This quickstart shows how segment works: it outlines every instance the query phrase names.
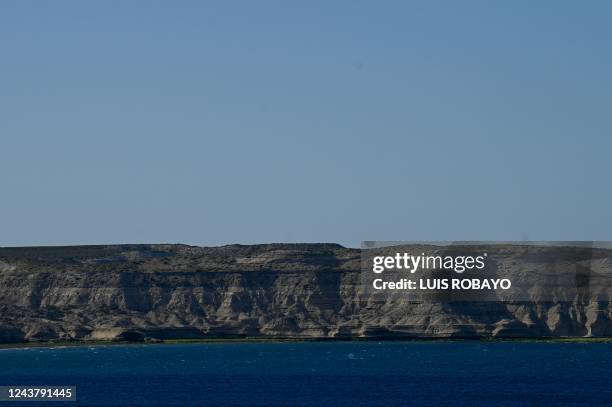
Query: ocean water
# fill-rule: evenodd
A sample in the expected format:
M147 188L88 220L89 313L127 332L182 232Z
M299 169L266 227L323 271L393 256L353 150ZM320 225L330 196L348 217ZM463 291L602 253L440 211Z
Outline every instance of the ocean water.
M122 345L108 346L5 349L0 350L0 385L77 385L77 401L66 405L179 405L183 406L218 405L306 405L310 406L409 405L612 405L612 343L579 343L469 342L329 342L307 343L227 343L164 345ZM34 405L59 405L51 402L39 402ZM26 403L0 403L0 405L26 405Z

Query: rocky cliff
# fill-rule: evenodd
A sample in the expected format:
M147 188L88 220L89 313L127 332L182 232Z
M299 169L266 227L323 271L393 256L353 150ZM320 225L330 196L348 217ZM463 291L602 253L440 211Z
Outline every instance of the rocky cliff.
M234 245L210 248L181 245L138 245L0 248L0 343L45 340L133 340L187 338L275 337L292 338L383 338L612 336L612 307L608 297L594 301L577 298L562 302L533 300L520 302L411 302L399 295L378 302L360 288L360 251L333 244L271 244L250 246ZM537 263L538 259L529 259L527 252L518 247L491 246L488 250L499 262L515 268ZM588 256L607 264L612 258L612 250L589 251ZM557 256L556 248L542 247L543 256Z

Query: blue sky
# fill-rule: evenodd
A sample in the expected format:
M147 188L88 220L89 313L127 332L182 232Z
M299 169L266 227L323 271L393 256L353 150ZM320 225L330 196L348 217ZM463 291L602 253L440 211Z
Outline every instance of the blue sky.
M205 245L275 242L336 242L355 247L363 240L612 240L611 172L612 121L612 5L608 2L519 1L325 2L77 2L39 2L13 1L0 4L0 245L43 245L148 242L177 242Z

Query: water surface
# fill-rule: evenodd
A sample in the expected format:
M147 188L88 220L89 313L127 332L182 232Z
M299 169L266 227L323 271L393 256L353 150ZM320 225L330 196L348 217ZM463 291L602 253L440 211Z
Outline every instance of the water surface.
M612 343L575 343L469 342L326 342L304 343L226 343L163 345L142 345L0 349L0 385L77 385L78 405L307 405L311 406L436 404L503 405L545 404L566 405L612 405Z

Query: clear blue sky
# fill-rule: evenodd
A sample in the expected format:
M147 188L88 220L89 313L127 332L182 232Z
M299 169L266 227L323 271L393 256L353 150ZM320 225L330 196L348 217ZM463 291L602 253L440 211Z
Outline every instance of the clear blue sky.
M612 2L541 1L295 2L7 1L0 4L0 246L151 242L178 242L206 245L232 243L329 241L357 247L361 240L458 240L587 239L612 240Z

